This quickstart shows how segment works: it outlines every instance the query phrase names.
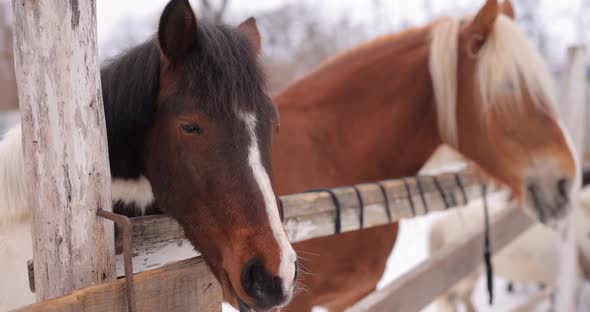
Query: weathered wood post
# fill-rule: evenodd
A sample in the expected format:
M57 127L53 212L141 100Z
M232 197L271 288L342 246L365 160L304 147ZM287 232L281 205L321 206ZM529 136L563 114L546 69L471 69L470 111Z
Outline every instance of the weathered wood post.
M26 166L26 176L30 189L29 204L33 212L33 240L36 295L39 301L67 294L75 289L100 282L114 279L114 249L112 224L95 216L98 209L111 210L111 194L105 121L100 86L96 41L96 1L45 1L13 0L15 20L15 61L19 100L22 117L23 149Z
M572 138L573 143L581 162L583 158L585 127L586 76L587 60L586 48L582 46L568 48L568 56L567 65L562 78L561 93L559 105L560 115ZM576 289L580 276L575 236L575 225L573 212L566 220L560 236L561 240L560 249L560 263L556 288L555 308L560 311L576 311ZM576 187L574 194L573 209L579 209L577 201L580 186Z

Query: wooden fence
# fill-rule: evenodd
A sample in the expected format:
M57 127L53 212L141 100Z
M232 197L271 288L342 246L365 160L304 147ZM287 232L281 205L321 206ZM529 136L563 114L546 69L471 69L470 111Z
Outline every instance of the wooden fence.
M99 93L95 40L95 2L72 1L70 5L39 1L15 0L16 68L23 122L23 144L29 169L27 174L34 187L31 205L34 209L35 229L35 285L40 302L17 311L126 311L129 303L125 295L126 283L122 280L114 280L113 253L122 246L119 240L113 245L112 232L105 222L96 216L96 209L108 209L110 182L107 157L103 109ZM473 170L467 166L461 172L358 185L359 194L352 188L344 187L333 190L341 206L338 212L330 193L304 193L281 198L285 227L291 241L297 241L334 234L337 225L342 232L384 224L462 205L481 196L481 182ZM136 301L139 311L221 311L221 288L199 257L168 264L149 262L150 255L170 246L186 244L182 230L174 221L164 216L153 216L133 219L134 240L133 254L148 265L136 269ZM390 285L359 302L351 311L416 311L423 307L479 265L480 258L467 255L481 254L482 232L477 232L427 260ZM499 249L533 224L521 211L510 208L493 220L491 232L495 250ZM561 294L563 305L571 308L569 287L565 287ZM571 70L568 90L578 90L574 83L578 71ZM570 114L572 119L565 124L579 125L580 114ZM571 54L575 65L583 54L576 49ZM568 251L571 255L572 237L565 235ZM578 105L578 96L568 97L569 105ZM56 30L51 32L39 32L42 27ZM55 140L61 144L47 144L46 140ZM365 206L361 212L358 195ZM51 185L59 185L61 189L46 188ZM71 197L84 193L88 198ZM47 146L64 146L53 150ZM572 265L569 257L564 265Z
M133 253L136 258L149 264L135 268L136 287L138 307L141 311L171 311L171 306L181 310L189 306L199 308L199 311L219 311L221 302L220 287L199 257L185 260L173 258L167 260L181 261L170 264L149 262L150 255L169 246L186 244L182 230L175 220L162 215L132 218L134 243ZM444 173L434 176L424 176L385 181L378 184L363 184L356 186L364 204L364 228L400 221L405 218L412 218L435 211L440 211L462 206L472 200L479 199L482 193L482 182L472 168L467 167L460 171ZM285 227L291 240L298 241L334 234L337 218L335 203L329 193L303 193L281 197ZM126 300L123 290L124 281L119 280L75 292L67 296L24 308L18 311L39 311L51 308L57 311L104 311L109 310L122 311L126 309ZM352 231L360 228L360 206L356 191L351 186L333 189L340 205L340 232ZM116 244L119 253L122 248L121 239L117 237ZM485 185L489 189L495 189L494 185ZM162 304L153 305L154 301Z
M426 176L380 182L382 189L378 184L370 183L357 186L364 205L364 228L382 225L403 219L423 215L429 212L443 210L463 204L471 199L479 198L481 194L481 183L473 169L468 168L455 173L446 173L435 176ZM335 234L337 214L331 195L327 193L303 193L280 197L283 204L284 225L290 240L294 242ZM138 261L133 262L135 273L163 265L161 255L166 252L173 253L177 250L187 247L192 250L190 243L186 240L182 229L175 220L163 215L132 218L134 236L133 253ZM332 190L340 202L340 232L360 230L360 204L356 193L353 187L343 187ZM116 241L117 253L122 253L122 241L119 236ZM189 253L188 257L198 255Z

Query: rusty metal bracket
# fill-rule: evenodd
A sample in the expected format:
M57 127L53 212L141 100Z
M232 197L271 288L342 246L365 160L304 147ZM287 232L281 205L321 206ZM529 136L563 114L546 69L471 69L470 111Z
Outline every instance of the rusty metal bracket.
M128 217L111 212L99 209L96 214L103 218L113 221L121 228L123 237L123 250L124 266L126 285L127 303L129 312L137 312L136 303L135 285L134 283L132 259L132 240L133 230L131 221Z
M35 293L34 273L34 266L32 258L27 261L27 265L28 279L30 291L33 293Z

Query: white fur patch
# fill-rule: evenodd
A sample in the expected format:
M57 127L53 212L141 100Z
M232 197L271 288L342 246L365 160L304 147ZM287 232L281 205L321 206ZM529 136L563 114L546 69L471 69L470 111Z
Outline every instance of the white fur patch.
M238 112L238 116L245 122L250 136L250 145L248 151L248 161L253 173L255 179L262 193L265 203L266 211L269 218L269 224L276 240L281 250L281 262L279 268L278 276L283 280L283 290L289 292L292 288L295 271L295 265L296 255L286 235L281 222L275 197L268 174L261 161L261 156L258 144L258 139L256 135L256 125L257 121L254 114L245 112Z
M27 190L24 175L24 164L22 146L21 124L19 123L7 131L0 143L0 225L15 223L21 221L27 221L30 217L30 210L27 203ZM113 202L121 202L125 204L134 204L144 213L146 207L154 201L151 185L146 177L142 176L138 179L113 179L112 184L112 196Z
M126 179L114 178L112 181L112 198L113 202L120 202L127 205L134 204L141 210L141 215L145 214L145 210L154 200L151 184L146 177L142 175L137 179Z

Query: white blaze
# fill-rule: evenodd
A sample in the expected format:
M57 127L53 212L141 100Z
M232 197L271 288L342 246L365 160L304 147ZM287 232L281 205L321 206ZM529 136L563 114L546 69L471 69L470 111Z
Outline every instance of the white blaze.
M257 121L254 114L246 112L238 112L238 116L245 122L250 136L250 144L248 150L248 161L253 173L255 179L262 193L269 222L272 231L281 251L281 260L278 275L283 281L283 287L284 291L289 291L291 287L295 272L295 267L294 262L296 259L296 255L290 243L282 226L275 197L268 174L262 163L260 151L256 134L256 125Z

